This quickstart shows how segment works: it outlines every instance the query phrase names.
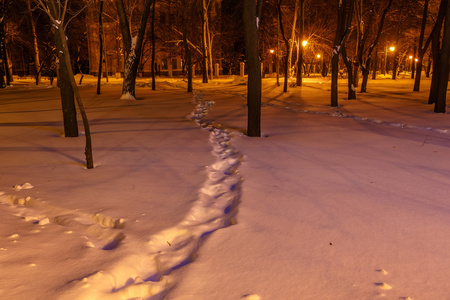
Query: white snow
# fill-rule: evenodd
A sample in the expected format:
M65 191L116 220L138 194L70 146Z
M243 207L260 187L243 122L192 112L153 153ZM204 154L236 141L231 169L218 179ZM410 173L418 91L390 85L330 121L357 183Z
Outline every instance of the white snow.
M12 87L0 91L0 147L2 151L0 181L0 299L7 299L252 299L446 299L450 293L446 278L449 271L450 195L450 126L448 114L433 114L431 106L426 104L430 80L423 78L422 92L412 92L413 79L369 79L368 94L357 94L358 100L345 101L346 81L340 81L339 108L330 108L329 79L305 77L303 87L292 88L284 94L273 79L263 79L262 138L249 138L242 134L246 124L246 88L233 77L224 77L203 85L196 79L194 96L185 92L185 81L159 77L156 91L151 91L149 80L140 80L137 86L138 101L118 101L122 81L112 79L102 86L102 95L95 94L95 78L86 75L80 90L91 125L95 169L84 169L84 138L63 138L59 91L55 88L34 88L33 78L15 81Z

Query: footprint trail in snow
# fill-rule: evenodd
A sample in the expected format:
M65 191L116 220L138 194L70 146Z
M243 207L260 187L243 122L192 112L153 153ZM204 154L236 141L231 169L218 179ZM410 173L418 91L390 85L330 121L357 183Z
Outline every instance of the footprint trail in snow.
M193 97L197 105L194 111L190 114L189 118L195 121L201 128L210 132L210 142L213 148L212 152L216 158L215 162L207 168L207 178L198 194L198 198L184 219L177 225L151 236L146 244L142 245L142 249L121 259L107 270L98 272L75 283L74 287L65 295L65 299L149 299L154 300L163 299L175 283L171 277L172 271L193 261L203 236L216 230L235 223L238 205L240 200L242 179L237 170L241 162L241 154L232 147L230 132L218 125L205 119L208 109L213 105L213 101L202 101L203 95L197 92Z

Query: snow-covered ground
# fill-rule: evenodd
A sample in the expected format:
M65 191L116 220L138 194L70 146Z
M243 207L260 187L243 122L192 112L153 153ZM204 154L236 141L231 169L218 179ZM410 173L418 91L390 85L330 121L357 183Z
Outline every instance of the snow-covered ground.
M290 88L285 94L272 78L263 80L262 138L250 138L241 134L246 127L245 80L238 77L226 77L203 84L196 80L194 96L185 92L181 79L158 78L157 91L150 90L148 79L138 81L137 101L120 100L120 80L112 79L102 86L102 95L96 95L95 79L87 76L80 89L90 121L94 151L94 170L84 169L84 137L63 138L59 90L45 83L36 89L30 79L16 80L12 87L0 91L0 219L0 299L146 299L195 300L224 299L450 299L448 250L450 246L450 122L448 114L434 114L427 102L429 80L423 79L422 92L412 92L412 79L369 81L368 94L358 94L358 100L347 101L345 82L340 83L339 108L330 108L329 80L320 78L305 78L303 87Z

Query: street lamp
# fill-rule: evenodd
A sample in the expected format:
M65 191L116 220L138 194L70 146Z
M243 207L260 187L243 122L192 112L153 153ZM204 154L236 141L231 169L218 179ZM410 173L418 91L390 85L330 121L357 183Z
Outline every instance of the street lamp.
M393 46L392 46L388 49L392 52L396 51L395 50L395 47Z
M273 70L274 53L275 51L274 49L270 49L269 52L271 53L272 57L270 66L270 70L269 74L272 74Z
M302 43L303 47L304 47L309 43L305 40L303 40Z

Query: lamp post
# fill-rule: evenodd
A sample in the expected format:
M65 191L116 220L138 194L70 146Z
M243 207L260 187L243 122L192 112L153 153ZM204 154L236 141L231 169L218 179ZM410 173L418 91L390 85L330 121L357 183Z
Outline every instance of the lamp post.
M269 51L271 54L271 62L269 68L269 74L272 74L273 72L273 68L274 56L274 52L276 52L272 49L269 50Z
M396 48L393 46L392 45L389 49L393 54L393 70L392 79L394 80L396 79L397 67L397 61L395 53Z

